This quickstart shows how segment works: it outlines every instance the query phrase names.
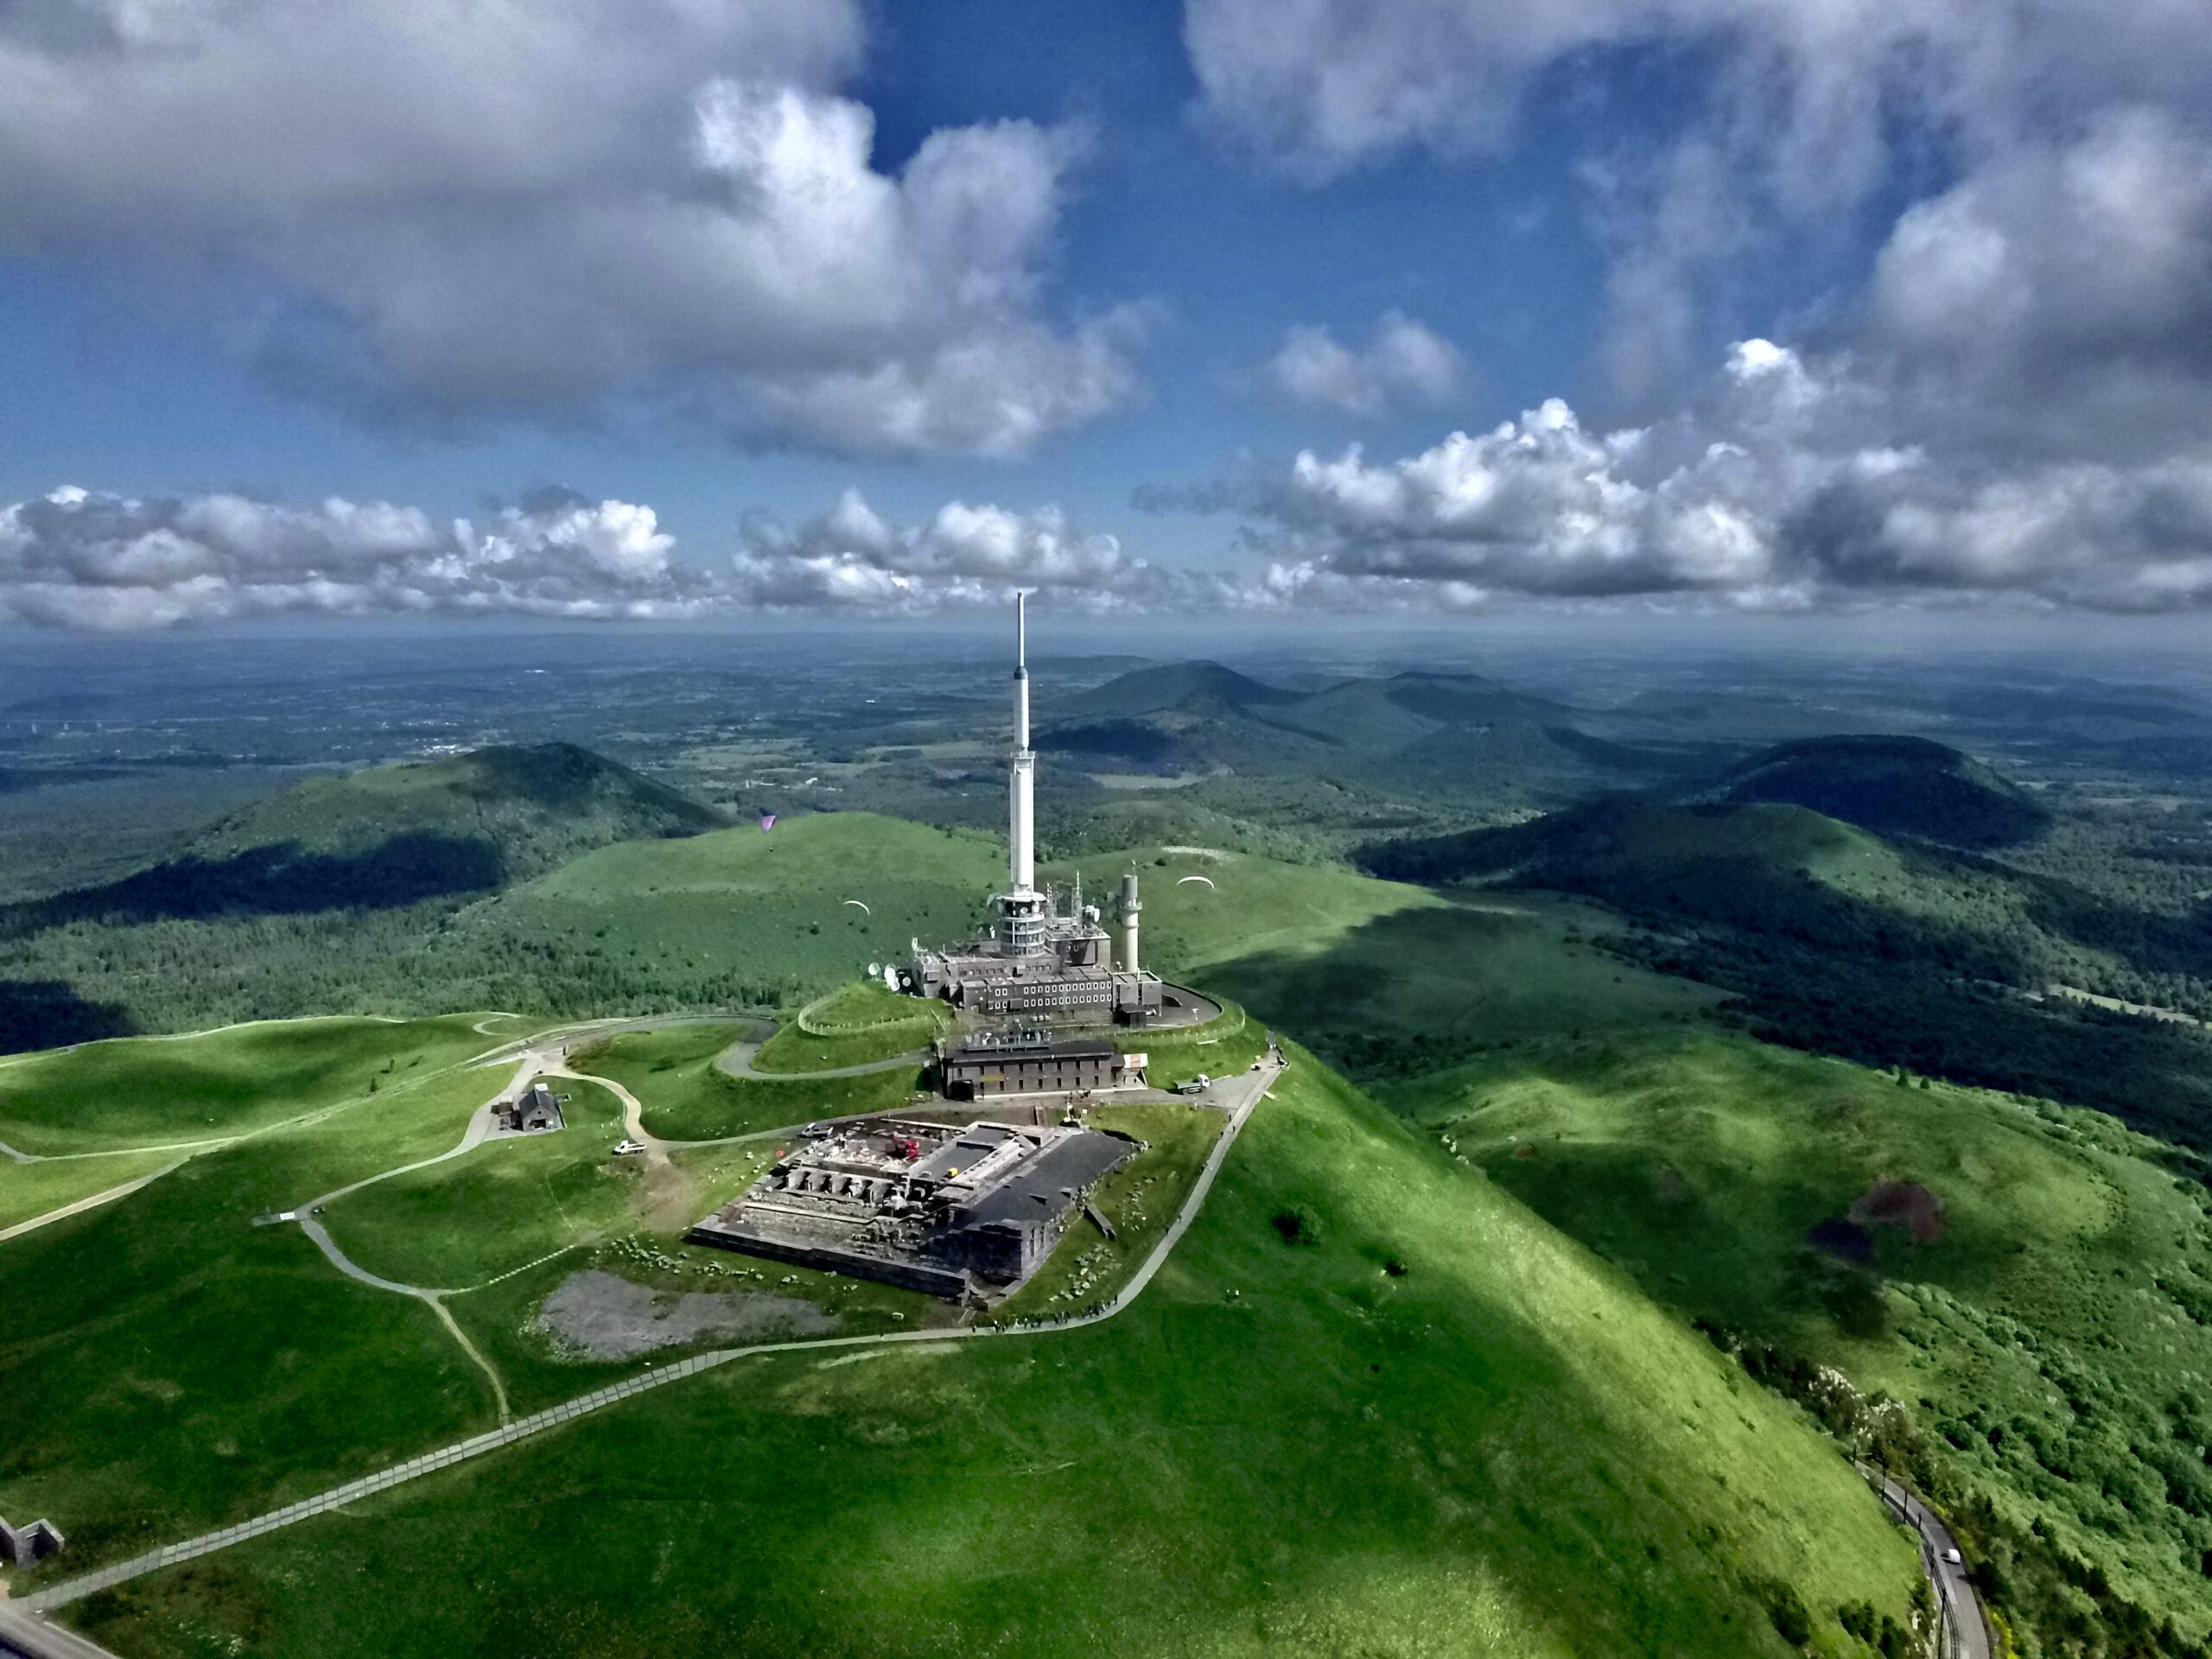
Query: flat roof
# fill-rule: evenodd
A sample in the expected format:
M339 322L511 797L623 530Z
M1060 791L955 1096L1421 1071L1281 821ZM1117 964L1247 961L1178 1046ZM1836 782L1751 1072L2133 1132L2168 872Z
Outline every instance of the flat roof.
M964 1042L944 1056L946 1064L984 1064L993 1061L1033 1061L1043 1059L1085 1059L1114 1057L1118 1052L1111 1042L1096 1039L1079 1039L1056 1042L1006 1043L976 1046Z
M964 1209L964 1218L969 1224L983 1224L998 1221L1032 1222L1050 1219L1062 1212L1077 1194L1136 1153L1136 1144L1120 1136L1096 1130L1083 1130L1060 1137Z

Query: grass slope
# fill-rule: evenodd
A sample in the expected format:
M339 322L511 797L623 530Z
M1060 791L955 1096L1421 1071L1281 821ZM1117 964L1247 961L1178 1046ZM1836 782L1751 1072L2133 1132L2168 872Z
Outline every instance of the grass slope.
M22 1164L0 1158L0 1230L4 1230L124 1184L167 1166L181 1154L173 1153L116 1154Z
M714 1064L730 1045L758 1027L726 1022L708 1022L619 1035L571 1056L573 1068L620 1082L640 1100L648 1131L673 1141L715 1139L803 1124L815 1119L890 1109L903 1103L921 1081L920 1066L852 1077L770 1081L732 1077Z
M501 879L518 879L547 869L592 847L628 839L694 835L727 824L726 815L613 760L574 745L556 742L528 747L496 746L448 758L372 767L339 777L314 779L250 806L194 838L191 855L211 861L272 845L322 853L355 853L405 834L451 836L483 842L497 855Z
M912 938L957 938L982 920L983 899L1003 878L1001 843L864 813L810 815L781 822L766 835L752 826L673 842L627 842L595 851L467 914L455 925L462 944L499 942L500 948L560 953L568 959L565 971L585 985L637 983L680 1004L690 985L740 979L771 1004L827 989L852 977L869 963L902 956ZM873 914L842 904L849 897L864 900Z
M955 1022L953 1012L948 1004L901 995L865 979L848 985L810 1004L782 1027L755 1056L756 1068L764 1072L809 1072L872 1063L930 1045Z
M2050 825L2050 813L2024 791L1972 757L1929 740L1908 737L1847 735L1802 740L1764 751L1729 770L1714 788L1721 798L1735 803L1788 802L1886 835L1909 835L1968 849L1996 849L2029 840Z
M642 1655L730 1649L753 1654L1433 1652L1477 1655L1787 1655L1769 1607L1788 1584L1812 1611L1814 1652L1864 1653L1840 1632L1834 1609L1862 1599L1900 1618L1917 1572L1911 1551L1843 1461L1794 1412L1500 1192L1414 1139L1307 1061L1253 1123L1176 1259L1128 1313L1090 1331L818 1360L800 1354L752 1362L652 1395L550 1438L100 1598L71 1614L94 1636L150 1659L235 1644L270 1655ZM1287 1244L1269 1218L1290 1205L1307 1213L1315 1244ZM516 1536L588 1535L588 1549L515 1548Z
M0 1244L0 1392L10 1402L0 1428L0 1514L50 1514L70 1537L69 1554L40 1570L49 1577L241 1518L489 1424L493 1408L484 1380L422 1306L343 1279L295 1227L250 1225L251 1217L450 1147L505 1074L486 1071L435 1071L428 1057L419 1068L397 1064L395 1083L317 1119L202 1154L127 1198ZM134 1045L158 1072L171 1044ZM343 1048L343 1029L319 1035Z
M1702 1036L1663 1045L1563 1046L1473 1066L1396 1092L1399 1109L1487 1169L1494 1179L1684 1313L1845 1371L1859 1387L1905 1401L1920 1427L1921 1479L1942 1498L2028 1655L2177 1652L2169 1642L2130 1645L2126 1603L2201 1637L2212 1622L2212 1479L2204 1471L2212 1431L2212 1196L2173 1151L2099 1116L1949 1088L1904 1088L1880 1073L1736 1040ZM1870 1224L1862 1240L1839 1228L1857 1200L1884 1179L1922 1184L1942 1201L1942 1236L1923 1243L1897 1224ZM1814 1249L1808 1234L1824 1223L1841 1249ZM2118 1597L2098 1607L2101 1583Z
M26 1057L0 1066L0 1138L25 1152L52 1155L213 1139L245 1133L387 1087L492 1047L467 1015L406 1022L341 1018L261 1023L174 1039L118 1039Z
M636 1164L613 1158L610 1149L621 1136L622 1109L613 1095L594 1084L562 1078L548 1084L568 1097L565 1129L552 1135L488 1141L463 1158L365 1187L327 1208L324 1223L347 1255L370 1272L404 1283L454 1289L474 1287L571 1244L594 1242L626 1230L639 1172Z

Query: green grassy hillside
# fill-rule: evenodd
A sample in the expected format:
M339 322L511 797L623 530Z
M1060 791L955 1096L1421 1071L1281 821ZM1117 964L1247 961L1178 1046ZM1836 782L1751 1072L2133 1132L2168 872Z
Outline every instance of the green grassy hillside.
M9 977L0 981L0 1050L29 1049L92 1038L324 1012L428 1013L460 1006L549 1005L527 963L500 951L456 959L440 930L463 906L610 842L690 836L727 823L726 817L615 763L568 744L494 748L438 760L373 767L340 777L319 777L246 807L207 829L171 855L118 880L0 906L0 951L9 958Z
M1799 1649L1779 1632L1802 1602L1817 1653L1865 1655L1836 1624L1837 1607L1862 1600L1901 1621L1917 1573L1911 1550L1841 1459L1796 1412L1493 1186L1408 1134L1306 1060L1255 1120L1173 1263L1128 1313L1097 1329L830 1358L782 1355L683 1382L528 1446L102 1598L72 1614L98 1637L149 1659L227 1643L274 1654L406 1656L466 1650L603 1656L736 1648L755 1654L1402 1652L1783 1656ZM589 1548L514 1548L517 1535L589 1539ZM1309 1243L1287 1243L1273 1217L1296 1209Z
M1798 1362L1836 1366L1862 1391L1904 1401L1909 1420L1883 1435L1887 1447L1943 1505L2028 1655L2180 1654L2187 1643L2158 1628L2171 1617L2193 1643L2212 1626L2212 1486L2204 1449L2212 1440L2212 1205L2200 1166L2101 1116L1968 1090L1913 1088L1849 1065L1708 1036L1660 1044L1568 1045L1482 1063L1393 1094L1404 1115L1631 1275L1655 1298L1753 1345L1779 1379L1805 1393L1819 1385ZM1935 1205L1912 1225L1897 1185L1924 1188Z
M374 1094L346 1090L363 1066L356 1022L316 1021L288 1034L284 1069L264 1068L251 1096L227 1094L230 1130L274 1124L232 1146L206 1150L129 1198L0 1243L0 1389L10 1403L0 1429L0 1514L67 1514L68 1565L109 1559L255 1512L481 1425L492 1408L485 1381L421 1305L340 1278L296 1227L251 1225L252 1218L455 1145L472 1111L506 1079L506 1071L454 1070L448 1021L413 1027L412 1052L384 1052L391 1068ZM180 1076L175 1043L150 1039L31 1063L64 1071L74 1062L91 1068L117 1098L149 1101Z
M709 1002L717 983L737 979L755 995L721 1000L775 1003L821 992L853 977L869 963L904 957L912 939L958 939L982 923L986 897L1004 880L1002 842L861 813L811 815L780 822L767 834L751 825L674 842L634 842L601 849L469 912L455 925L454 949L505 949L561 957L559 972L611 1001L623 984L635 985L635 1004Z
M464 1015L405 1022L343 1018L250 1025L178 1039L101 1042L0 1064L0 1139L24 1152L50 1155L208 1140L246 1132L348 1100L359 1100L493 1046Z

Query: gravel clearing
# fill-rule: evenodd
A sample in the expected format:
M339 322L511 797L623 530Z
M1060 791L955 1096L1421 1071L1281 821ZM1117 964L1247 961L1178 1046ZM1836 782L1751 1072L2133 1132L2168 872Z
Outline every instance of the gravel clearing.
M618 1360L703 1340L753 1340L776 1336L808 1337L830 1333L837 1322L810 1302L756 1291L715 1293L659 1292L610 1273L588 1268L571 1274L546 1298L534 1325L564 1351L590 1360Z

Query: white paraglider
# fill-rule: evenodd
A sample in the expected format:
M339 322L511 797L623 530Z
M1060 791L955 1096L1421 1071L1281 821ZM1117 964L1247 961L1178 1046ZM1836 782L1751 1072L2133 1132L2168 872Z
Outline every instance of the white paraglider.
M863 912L872 917L872 911L867 904L855 899L849 899L842 902L846 906L861 908Z
M1192 882L1198 882L1205 885L1211 889L1217 886L1211 878L1198 874L1190 874L1179 879L1177 885L1183 885Z

